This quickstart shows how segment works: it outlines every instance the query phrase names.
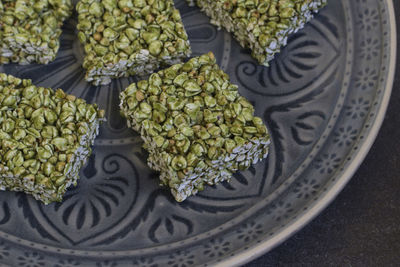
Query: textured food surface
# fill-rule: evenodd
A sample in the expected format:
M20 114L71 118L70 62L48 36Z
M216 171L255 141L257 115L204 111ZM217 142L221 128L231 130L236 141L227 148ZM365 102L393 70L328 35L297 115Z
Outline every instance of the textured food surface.
M150 76L149 80L144 80L130 85L126 90L121 93L121 107L123 115L127 118L128 126L139 132L145 143L145 147L149 152L148 165L154 169L161 172L160 177L162 184L169 186L177 201L181 201L203 189L205 184L212 185L225 180L229 180L233 172L246 169L263 158L267 156L270 141L266 128L261 118L254 116L254 108L248 101L239 95L237 86L231 83L228 75L217 66L213 53L209 53L192 59L185 63L175 65Z
M211 23L219 27L224 27L227 31L232 32L243 48L251 48L252 56L261 64L267 66L269 61L273 59L275 54L279 52L281 47L286 45L288 36L304 27L305 23L309 21L317 11L326 4L327 0L242 0L187 0L190 6L196 5L211 18Z
M99 123L104 120L104 111L98 109L96 104L87 104L84 100L65 93L60 89L55 92L51 89L33 86L31 80L21 79L1 73L0 78L0 171L0 190L22 191L47 204L54 201L60 201L67 189L72 184L76 185L79 171L91 153L90 147L98 133Z
M126 77L132 75L144 75L152 72L163 64L174 64L189 56L191 52L187 34L184 28L179 11L175 8L173 0L124 0L120 1L112 0L82 0L77 4L79 39L84 45L86 55L82 66L87 70L86 80L96 85L111 83L111 78Z
M71 0L12 0L0 0L0 64L9 63L15 63L26 64L35 62L38 63L46 64L54 60L58 51L60 45L59 38L63 21L71 15L73 7Z

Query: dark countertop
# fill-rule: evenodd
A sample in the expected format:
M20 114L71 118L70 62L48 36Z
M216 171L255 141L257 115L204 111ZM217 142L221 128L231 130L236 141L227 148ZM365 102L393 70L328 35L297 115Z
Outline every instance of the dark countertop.
M365 160L350 182L334 201L315 219L295 235L285 242L268 253L244 266L246 267L271 266L400 266L400 115L400 1L393 0L397 17L397 31L398 49L397 66L392 96L385 119L379 134L373 146Z

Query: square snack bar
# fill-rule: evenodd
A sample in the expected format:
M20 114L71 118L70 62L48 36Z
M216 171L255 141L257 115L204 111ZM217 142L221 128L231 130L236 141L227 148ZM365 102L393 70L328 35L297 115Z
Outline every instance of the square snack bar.
M268 66L268 62L274 58L275 54L279 52L281 47L286 45L288 36L304 27L305 23L309 21L317 11L325 5L328 0L186 0L191 6L196 5L211 18L211 23L219 27L224 27L228 32L232 32L242 47L251 49L252 56L262 65Z
M191 49L187 34L184 28L179 11L175 8L173 0L82 0L77 4L79 39L84 45L84 49L86 54L83 65L86 70L86 80L96 85L111 83L111 78L126 77L132 75L144 75L152 72L164 64L172 65L191 55Z
M254 116L254 107L245 99L239 95L237 86L231 83L228 75L219 68L212 52L150 75L149 79L132 84L120 94L122 114L127 118L128 126L140 132L146 148L149 152L148 164L152 168L160 172L161 183L169 187L176 200L181 201L203 189L206 184L212 185L225 180L229 180L233 172L246 169L267 156L270 141L267 129L261 118Z
M87 104L84 100L65 93L60 89L55 92L51 89L33 86L31 80L17 78L0 72L0 186L0 190L22 191L33 196L46 204L61 200L68 187L72 184L76 185L79 171L91 153L91 146L98 133L99 125L104 119L104 111L97 108L96 104Z
M24 64L35 63L47 64L55 59L57 53L60 45L59 38L63 21L69 17L72 12L73 6L70 0L0 0L0 64L9 63L17 63Z

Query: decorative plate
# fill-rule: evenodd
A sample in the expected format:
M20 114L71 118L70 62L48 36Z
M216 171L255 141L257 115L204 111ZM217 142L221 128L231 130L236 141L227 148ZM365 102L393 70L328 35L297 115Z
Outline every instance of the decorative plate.
M82 66L83 51L76 37L76 19L70 19L64 27L60 50L56 61L48 65L0 65L0 71L24 78L30 78L38 85L55 88L60 88L105 108L108 119L95 143L94 152L88 163L82 170L78 186L69 190L63 202L46 206L21 193L0 192L0 263L13 266L185 266L238 265L266 252L287 238L313 218L336 196L353 174L368 151L381 125L390 95L394 72L395 52L395 22L391 0L333 0L301 31L290 37L289 43L271 64L269 68L258 66L246 51L225 31L218 31L197 8L190 8L181 0L176 3L182 14L196 56L212 50L222 67L240 87L240 93L254 103L257 115L265 119L272 136L272 147L268 159L243 172L236 173L231 182L211 187L182 203L176 203L167 190L158 186L157 175L146 166L146 155L142 149L139 136L127 128L124 121L119 115L119 92L135 79L115 80L110 86L94 87L85 82Z

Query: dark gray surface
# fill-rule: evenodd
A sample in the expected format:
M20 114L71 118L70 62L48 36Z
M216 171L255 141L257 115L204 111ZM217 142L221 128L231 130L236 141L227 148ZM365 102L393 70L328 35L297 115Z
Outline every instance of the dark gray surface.
M321 214L297 234L270 252L246 265L246 267L271 266L364 266L400 266L400 260L400 119L400 58L398 55L396 73L392 96L382 128L371 150L363 163L353 178L332 204ZM395 9L397 16L398 51L400 51L400 1L394 0Z

